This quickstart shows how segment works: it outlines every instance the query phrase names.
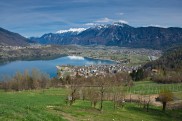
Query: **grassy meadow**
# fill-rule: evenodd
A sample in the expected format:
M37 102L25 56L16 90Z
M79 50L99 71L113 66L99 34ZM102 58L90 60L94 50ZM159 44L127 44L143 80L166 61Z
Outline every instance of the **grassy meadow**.
M113 103L109 101L104 101L103 111L99 111L99 104L97 104L96 108L91 107L91 103L89 101L77 100L72 106L66 105L65 100L68 90L64 88L49 88L51 89L31 90L27 91L11 92L5 92L2 90L0 90L0 121L20 121L24 120L39 121L48 121L52 120L57 121L86 121L84 120L91 121L181 121L182 117L182 110L168 110L165 112L162 111L161 108L162 107L150 106L149 112L140 107L135 103L125 103L124 108L120 107L116 109L113 108ZM138 85L139 86L144 85L149 85L153 86L156 83L148 82L138 82L131 88L132 91L139 89ZM177 93L175 90L176 95L181 95L180 89ZM145 88L140 88L141 89L145 90Z
M129 93L138 94L156 94L160 93L161 90L169 90L174 93L181 93L182 95L182 83L166 84L161 84L150 81L140 81L138 82L134 82L134 84L131 88L127 88L127 92Z

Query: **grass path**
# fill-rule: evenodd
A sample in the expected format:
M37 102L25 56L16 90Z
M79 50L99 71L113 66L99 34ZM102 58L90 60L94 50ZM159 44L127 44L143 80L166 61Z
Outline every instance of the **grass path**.
M68 120L69 121L76 121L77 119L69 114L70 113L64 113L66 112L54 110L55 106L47 106L47 107L50 113L51 112L54 114L62 115L64 119Z

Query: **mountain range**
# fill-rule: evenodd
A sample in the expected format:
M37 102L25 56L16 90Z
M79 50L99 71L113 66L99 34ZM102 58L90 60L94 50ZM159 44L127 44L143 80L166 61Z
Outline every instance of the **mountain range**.
M9 31L2 28L0 28L0 45L7 46L25 46L29 45L29 42L32 42L30 40L24 37L19 34L12 32Z
M170 47L174 45L177 45L182 44L182 28L174 27L165 28L148 26L150 27L137 27L137 28L121 23L113 23L115 24L101 25L85 29L81 28L66 30L68 31L64 30L59 31L56 33L51 33L45 34L40 37L36 38L37 37L31 37L30 39L38 43L45 44L55 44L66 45L70 44L87 45L96 45L117 46L129 47L138 48L145 48L162 49ZM73 30L75 31L70 31Z
M68 30L62 30L58 31L55 33L51 33L45 34L40 37L31 37L28 39L16 33L0 28L0 45L22 46L26 46L33 42L43 44L67 45L71 44L84 45L96 45L117 46L125 47L140 48L165 49L174 46L178 45L182 45L182 28L176 27L163 28L159 27L151 27L153 26L145 27L133 27L126 24L120 23L112 23L114 24L103 25L99 25L85 29L86 28L72 28Z

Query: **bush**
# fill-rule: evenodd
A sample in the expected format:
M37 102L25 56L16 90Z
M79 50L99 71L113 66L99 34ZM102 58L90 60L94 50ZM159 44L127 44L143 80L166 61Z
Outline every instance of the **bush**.
M159 83L163 83L167 84L172 83L181 83L182 81L182 74L178 72L179 73L175 72L174 72L170 71L172 72L158 73L153 75L152 77L152 81Z

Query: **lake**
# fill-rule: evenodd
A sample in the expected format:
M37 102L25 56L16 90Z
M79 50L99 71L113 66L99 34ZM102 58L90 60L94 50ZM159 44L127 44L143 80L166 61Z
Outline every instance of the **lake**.
M28 70L31 71L33 69L37 69L50 75L50 77L52 77L56 76L57 70L56 66L59 65L69 65L80 66L87 65L104 64L112 64L116 63L114 61L106 60L95 59L91 58L76 56L65 56L56 59L50 60L37 60L25 61L19 60L21 61L15 61L11 62L1 65L0 66L0 77L4 77L2 76L7 75L11 76L15 74L15 73L19 71L20 72L24 72L24 70Z

